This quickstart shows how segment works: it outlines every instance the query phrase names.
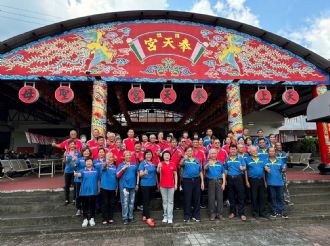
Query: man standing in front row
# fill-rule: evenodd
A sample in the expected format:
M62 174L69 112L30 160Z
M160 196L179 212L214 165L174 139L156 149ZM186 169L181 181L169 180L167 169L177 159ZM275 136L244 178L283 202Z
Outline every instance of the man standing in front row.
M237 156L237 145L231 145L229 149L229 156L225 163L226 176L227 176L226 180L228 180L228 193L230 205L230 212L229 217L230 219L234 218L236 214L236 210L240 217L242 221L246 221L244 202L244 187L243 174L246 169L246 165L243 159ZM238 208L236 209L236 196L237 196Z

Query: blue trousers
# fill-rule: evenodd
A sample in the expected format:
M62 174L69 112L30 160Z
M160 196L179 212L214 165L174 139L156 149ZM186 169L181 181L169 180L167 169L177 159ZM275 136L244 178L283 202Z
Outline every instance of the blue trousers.
M133 219L133 215L135 198L135 188L121 188L120 191L120 195L122 210L122 219L124 220Z
M272 209L273 213L280 214L282 214L284 209L284 197L283 186L269 186L269 187L271 198Z

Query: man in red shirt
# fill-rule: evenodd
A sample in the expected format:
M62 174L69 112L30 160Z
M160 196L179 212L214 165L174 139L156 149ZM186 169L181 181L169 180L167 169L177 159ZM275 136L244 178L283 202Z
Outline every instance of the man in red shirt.
M149 144L148 137L146 134L143 134L141 138L142 138L142 144L141 142L142 146L142 151L145 151L146 150L146 146Z
M215 139L214 142L214 149L218 150L217 151L217 160L221 162L223 164L224 164L228 156L227 152L223 149L222 149L220 145L220 141L219 139ZM209 157L208 158L209 160Z
M132 162L137 164L138 167L140 163L143 162L144 158L144 154L142 150L142 147L141 142L136 142L135 145L135 150L136 151L132 152L132 159L131 157Z
M75 141L76 146L76 150L82 152L82 143L77 137L77 132L75 130L71 130L70 133L70 138L58 144L54 143L52 143L52 146L56 148L65 149L63 150L68 151L69 149L69 141L73 140L74 141Z
M229 153L229 148L231 144L232 140L231 142L231 137L226 137L225 142L222 148L223 149L227 152L228 155Z
M105 149L106 154L109 153L109 149L108 148L104 148L104 145L105 147L105 138L102 136L98 136L96 140L97 140L97 146L93 146L95 147L91 148L92 152L92 157L94 160L99 158L98 153L100 148L103 148Z
M185 155L185 151L187 147L186 140L185 138L181 137L179 141L180 141L179 144L178 148L182 153L183 157Z
M93 148L98 146L97 139L100 135L100 133L98 129L94 129L92 133L93 137L91 140L87 141L87 146L92 149Z
M135 150L135 142L137 141L134 137L134 131L133 129L129 129L127 133L128 137L123 140L123 144L124 144L126 150L128 150L132 152Z
M192 142L193 148L193 157L197 159L198 159L199 162L202 167L206 160L204 153L200 150L199 146L199 142L198 139L194 139Z
M174 137L171 141L171 146L164 150L170 152L171 156L171 161L175 164L177 168L179 168L179 164L181 159L183 155L182 151L177 147L177 141Z
M111 149L109 150L113 153L116 165L117 168L124 160L124 151L125 151L122 146L122 140L120 138L116 138L115 142L115 146Z
M164 139L164 134L161 130L158 134L158 139L157 143L160 147L161 151L163 151L167 148L168 148L170 144L165 140Z
M186 144L187 148L188 146L192 146L190 145L192 144L190 139L189 136L188 131L184 131L182 137L186 140Z
M157 143L156 145L156 136L153 134L151 134L149 138L150 139L150 143L147 145L146 146L146 150L148 150L148 149L152 151L153 155L153 163L157 166L160 161L159 157L160 155L160 147Z
M114 148L115 146L115 133L111 132L107 132L106 147L110 149Z

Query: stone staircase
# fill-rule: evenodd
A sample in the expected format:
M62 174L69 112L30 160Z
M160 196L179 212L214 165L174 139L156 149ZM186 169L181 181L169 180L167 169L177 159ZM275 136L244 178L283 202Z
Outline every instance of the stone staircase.
M141 211L135 211L136 223L124 226L121 221L120 208L115 214L115 224L105 226L101 224L101 215L97 215L96 220L96 226L93 228L81 228L82 218L75 216L76 209L73 205L64 206L63 197L63 192L38 191L34 192L0 193L0 236L10 237L15 236L46 234L77 233L84 233L87 229L89 233L100 233L111 230L112 232L125 235L129 229L130 233L153 232L157 231L166 232L179 232L197 230L207 230L211 228L219 228L240 226L243 222L238 219L211 222L208 219L207 209L201 209L202 223L183 223L183 210L174 210L174 225L161 224L162 215L160 198L156 198L152 203L152 215L155 219L156 223L156 227L152 229L147 227L145 223L141 221ZM252 227L257 224L263 223L267 224L272 223L297 223L302 222L306 223L318 220L330 220L330 211L328 207L330 203L330 182L325 183L310 183L290 184L291 199L294 205L288 207L289 219L285 220L281 218L271 219L260 219L256 220L251 217L251 210L250 205L246 206L248 221L243 223L248 223ZM225 216L228 216L228 209L225 207Z

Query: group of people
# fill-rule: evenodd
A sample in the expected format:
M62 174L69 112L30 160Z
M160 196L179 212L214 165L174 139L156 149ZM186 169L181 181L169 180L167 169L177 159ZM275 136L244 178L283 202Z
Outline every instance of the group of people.
M128 129L127 138L122 140L119 135L109 131L104 137L97 128L92 131L93 138L87 142L85 135L78 139L76 131L72 130L70 134L70 138L59 144L53 144L54 147L65 149L64 157L65 167L65 204L70 204L70 185L74 181L74 200L78 215L83 214L83 220L82 227L95 226L95 212L97 206L102 209L103 224L110 224L114 222L113 218L115 206L116 197L119 196L122 209L122 219L124 224L136 222L133 214L135 200L141 196L142 218L150 227L155 227L155 220L151 217L150 204L154 190L159 190L161 194L164 213L162 222L173 224L173 207L180 207L180 191L183 191L184 222L201 222L200 208L203 204L203 197L207 194L208 200L209 218L212 222L217 219L224 220L223 210L224 202L228 200L230 219L238 216L243 222L247 219L245 213L245 203L247 199L251 200L253 217L267 217L265 206L267 193L270 199L272 210L271 217L289 218L284 208L284 194L286 179L285 173L286 169L287 155L282 149L281 143L276 142L275 134L265 138L263 130L258 130L258 137L253 140L249 136L248 129L244 129L243 134L238 136L232 132L228 133L223 143L213 135L212 129L206 129L206 136L200 137L196 132L190 140L188 132L184 132L178 141L170 132L165 139L163 132L141 136L141 141L136 137L133 129Z

